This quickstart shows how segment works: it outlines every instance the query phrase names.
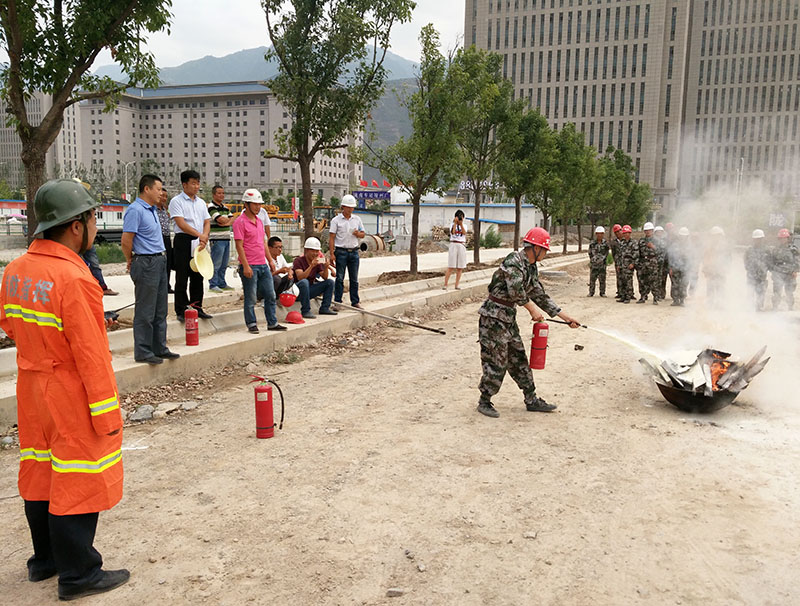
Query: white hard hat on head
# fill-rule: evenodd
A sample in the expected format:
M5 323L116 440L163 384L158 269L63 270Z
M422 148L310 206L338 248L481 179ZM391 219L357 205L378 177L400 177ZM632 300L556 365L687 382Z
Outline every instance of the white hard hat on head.
M725 235L724 232L723 228L722 228L718 226L713 226L710 231L711 235Z
M345 206L355 208L357 204L356 198L350 194L343 195L341 202L341 206Z
M752 238L755 239L764 238L765 236L764 231L760 229L755 229L752 234Z
M657 232L663 232L664 230L664 228L662 226L658 225L659 226L655 226L654 231Z
M249 188L243 193L241 201L244 202L259 203L263 203L262 195L258 190L254 188Z
M654 229L654 226L652 222L646 222L643 227L644 232L645 231L652 230Z
M595 230L595 233L605 233L605 228L602 226L597 226Z
M690 234L690 232L688 228L686 227L681 227L678 232L678 235L683 236L689 236Z
M306 249L321 250L321 244L319 239L315 237L310 237L305 240L304 247Z

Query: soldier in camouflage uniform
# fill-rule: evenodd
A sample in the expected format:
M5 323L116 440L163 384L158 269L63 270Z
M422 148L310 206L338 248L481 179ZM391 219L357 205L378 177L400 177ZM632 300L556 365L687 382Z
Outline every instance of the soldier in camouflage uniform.
M797 284L797 275L800 270L800 254L791 241L791 235L788 229L781 229L778 234L778 242L770 256L770 266L773 282L773 288L772 309L777 310L785 293L788 310L792 310L794 305L794 294Z
M676 238L668 249L667 254L667 262L669 269L669 273L672 284L671 293L673 301L671 306L684 306L687 294L688 282L688 273L690 265L689 256L689 237L690 233L687 227L681 227Z
M654 299L657 301L663 301L666 296L666 279L667 275L666 258L667 246L666 233L661 225L654 227L654 243L656 247L658 264L656 286L654 293Z
M624 225L621 230L622 239L619 244L618 248L619 266L619 272L621 276L621 296L619 302L628 304L635 297L633 283L633 274L635 266L636 254L635 243L630 240L632 230L629 225Z
M543 317L537 305L552 317L556 315L569 323L573 329L581 325L561 310L545 292L538 279L537 261L543 260L549 249L550 237L546 230L533 227L525 236L523 250L509 254L494 274L489 285L489 296L479 310L479 339L481 347L482 376L479 386L480 394L478 412L490 417L498 417L499 413L490 400L499 390L507 370L523 393L527 411L549 412L556 409L556 405L550 405L536 395L533 377L516 321L516 305L524 306L534 321L542 321Z
M616 281L616 299L621 299L622 287L622 281L619 258L621 238L621 232L622 226L618 224L615 224L612 229L613 233L613 239L610 244L612 255L614 260Z
M702 270L706 281L706 293L707 301L713 305L717 305L725 301L725 284L731 257L731 252L725 240L724 230L718 226L713 226L710 231L710 236L704 253Z
M599 281L599 293L600 297L605 297L606 285L606 260L610 250L610 246L605 240L605 230L603 226L598 226L595 230L596 240L592 242L589 246L588 254L590 259L590 271L589 296L594 296L595 290L595 283Z
M769 251L764 245L764 232L760 229L755 229L752 234L752 246L745 251L744 260L748 284L753 290L755 306L756 311L763 311L767 282L767 273L769 265Z
M644 237L640 239L636 242L636 254L637 273L639 277L639 293L640 299L636 302L641 304L645 303L650 293L653 295L653 304L658 305L658 287L659 257L657 247L653 237L654 231L654 226L650 221L644 224Z

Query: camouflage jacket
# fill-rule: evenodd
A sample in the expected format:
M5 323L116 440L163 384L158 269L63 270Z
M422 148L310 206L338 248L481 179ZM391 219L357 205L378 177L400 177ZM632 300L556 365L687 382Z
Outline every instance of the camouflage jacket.
M789 246L778 246L772 249L770 256L770 261L769 270L783 274L792 274L800 271L800 254L795 246L790 244Z
M538 269L536 264L529 263L523 250L509 254L501 263L499 269L495 271L490 282L488 289L490 295L513 303L521 306L531 300L546 313L552 317L558 314L562 310L545 292L538 278ZM516 308L503 305L491 300L487 299L478 311L482 315L492 317L507 323L515 322Z
M671 270L686 272L690 269L688 242L684 244L677 240L675 240L667 247L666 256L666 264L668 269Z
M667 240L664 238L654 238L654 243L656 247L656 251L658 263L661 267L666 264L667 248Z
M769 250L764 246L757 247L751 246L745 252L744 259L744 263L748 278L752 280L761 281L766 279L769 266Z
M601 268L605 266L607 257L611 246L605 241L599 242L595 241L591 242L589 246L588 252L591 267L596 268Z
M636 263L636 242L629 240L620 240L618 246L618 260L621 265L625 267Z
M653 238L645 236L635 242L636 254L636 262L637 266L655 266L658 262L658 255L657 244ZM652 249L647 245L653 244Z
M623 240L616 238L611 241L610 246L615 265L615 266L619 266L620 245Z

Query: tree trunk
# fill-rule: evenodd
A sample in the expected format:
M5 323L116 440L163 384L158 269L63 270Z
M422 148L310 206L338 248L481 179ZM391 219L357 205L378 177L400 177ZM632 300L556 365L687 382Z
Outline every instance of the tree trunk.
M542 214L543 220L542 218L543 226L542 224L543 229L544 229L549 232L548 226L549 220L549 214L545 211L543 209Z
M473 190L475 196L474 207L473 234L473 261L476 265L480 263L480 240L481 226L480 222L481 200L481 187Z
M297 159L300 169L302 185L302 203L303 205L302 212L304 223L304 233L305 239L314 235L313 202L312 182L310 172L310 159L302 155Z
M580 220L577 224L578 247L578 252L582 251L582 246L581 229L581 225Z
M420 200L422 192L415 188L412 197L412 223L410 249L410 272L414 277L418 271L418 255L417 251L418 245L419 223L420 207Z
M515 216L514 239L513 246L515 251L519 251L519 246L521 234L521 196L517 196L515 199Z
M564 238L563 247L563 254L567 254L567 250L568 242L567 244L568 236L568 221L566 217L564 217L563 220L563 234Z
M36 194L41 185L46 181L46 148L29 141L23 144L23 150L21 157L25 168L25 172L28 227L27 239L29 244L33 239L33 235L36 230L38 223L34 208L34 202Z

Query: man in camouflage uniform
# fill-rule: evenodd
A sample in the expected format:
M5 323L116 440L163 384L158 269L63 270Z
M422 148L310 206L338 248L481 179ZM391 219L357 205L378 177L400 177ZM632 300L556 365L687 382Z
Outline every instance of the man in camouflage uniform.
M797 275L800 268L800 254L791 241L791 235L788 229L781 229L778 234L778 241L770 256L770 268L772 273L773 287L772 309L777 310L785 293L788 310L792 310L794 305L794 294L797 284Z
M549 249L550 237L546 230L533 227L523 238L524 246L523 250L509 254L494 274L489 285L489 296L479 310L479 339L481 347L482 376L479 386L480 395L478 412L490 417L500 417L490 400L499 390L507 370L523 393L527 411L549 412L557 408L549 403L536 396L534 381L516 321L516 305L524 306L534 321L542 321L543 317L537 305L552 317L556 315L569 323L573 329L581 325L561 310L545 292L538 278L537 261L543 260Z
M725 283L730 262L731 252L725 240L724 230L718 226L712 226L703 258L703 265L702 269L706 283L706 295L708 303L715 305L723 303L725 295Z
M645 303L650 293L653 293L653 304L658 305L658 298L657 294L658 286L657 282L659 267L658 251L653 237L654 231L654 225L650 222L644 223L644 237L640 239L636 242L636 260L637 274L639 278L639 293L640 299L636 302L641 304Z
M605 297L606 285L606 261L610 248L609 244L605 240L605 230L603 226L598 226L595 230L596 240L592 242L589 246L588 254L590 259L590 271L589 296L594 296L595 290L595 283L599 281L599 293L600 297Z
M667 275L666 260L667 245L666 234L663 227L659 225L654 228L654 233L653 238L657 253L657 267L656 282L654 294L654 300L659 301L664 301L666 294L666 279Z
M763 311L767 282L767 273L769 265L769 251L764 245L764 232L760 229L755 229L752 234L752 246L746 250L744 257L744 263L747 275L747 282L753 291L756 311Z
M687 227L681 227L678 232L678 236L669 247L667 253L667 262L669 269L669 273L672 285L671 292L673 301L671 306L684 306L687 294L689 262L689 237L690 233Z
M624 225L621 230L622 239L619 244L618 248L619 266L619 272L621 276L621 290L619 302L627 304L635 297L633 283L633 273L635 268L636 254L635 243L630 240L632 230L629 225Z
M616 280L616 293L615 297L617 300L621 299L622 287L622 280L620 268L620 254L621 232L622 226L619 224L615 224L612 229L613 235L613 239L610 244L612 255L614 260Z

